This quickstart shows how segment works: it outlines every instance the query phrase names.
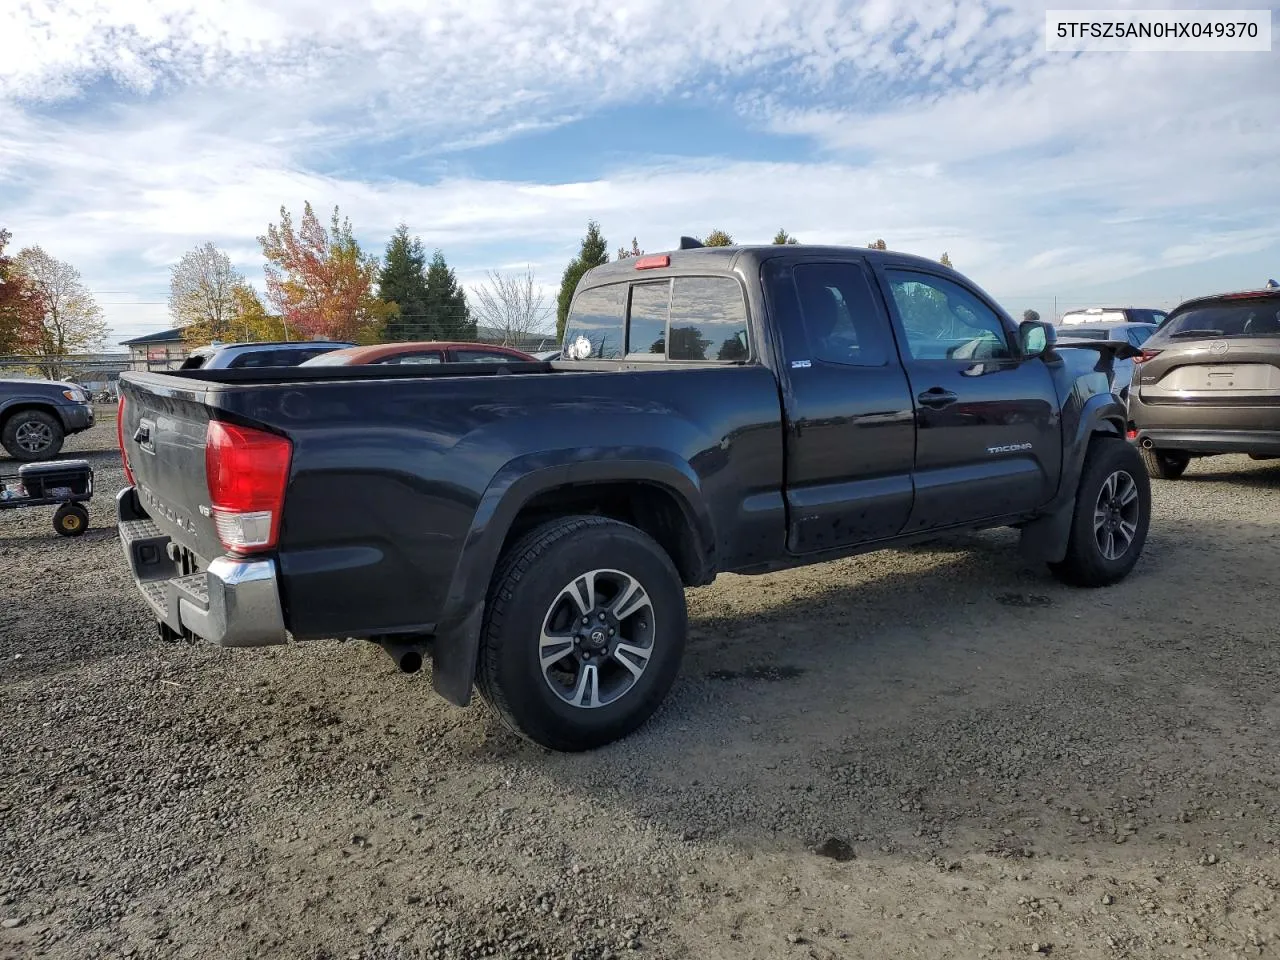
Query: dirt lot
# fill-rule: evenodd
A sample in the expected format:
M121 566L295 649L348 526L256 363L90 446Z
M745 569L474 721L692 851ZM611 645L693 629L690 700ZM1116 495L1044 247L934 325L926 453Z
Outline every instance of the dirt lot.
M1144 559L1126 584L1100 593L1069 590L1018 560L1008 530L750 580L731 576L690 594L692 635L683 673L665 709L634 738L590 755L552 755L508 735L481 705L459 711L431 696L427 676L401 676L373 645L330 641L246 653L160 645L126 574L113 529L112 494L122 483L110 421L67 445L93 459L100 483L90 532L77 541L55 537L47 510L0 513L0 957L440 957L932 958L1045 954L1060 958L1276 956L1280 951L1280 750L1280 674L1275 571L1280 563L1280 466L1230 457L1193 465L1184 481L1155 484L1157 512Z

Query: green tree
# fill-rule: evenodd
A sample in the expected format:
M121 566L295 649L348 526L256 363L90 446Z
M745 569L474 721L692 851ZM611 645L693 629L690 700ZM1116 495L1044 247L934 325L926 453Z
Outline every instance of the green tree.
M776 245L781 245L798 244L799 242L795 237L787 233L785 229L780 228L771 242Z
M644 252L638 245L638 238L633 238L632 244L630 250L623 248L619 248L615 259L618 260L642 256Z
M733 238L726 232L719 229L715 229L702 241L703 245L709 247L723 247L732 246L734 242Z
M401 223L388 243L383 264L378 275L379 299L396 305L396 310L387 320L384 333L388 341L406 341L419 339L419 333L425 328L428 294L426 276L427 262L425 252L419 237L410 237L407 226Z
M887 250L887 243L882 239L877 239L867 245L870 249L881 250Z
M608 251L606 241L600 230L599 223L593 220L588 223L587 232L582 241L579 253L565 268L557 300L557 339L562 341L570 306L578 284L584 274L590 269L608 262Z
M423 320L419 335L423 339L456 340L465 341L474 339L476 335L476 324L470 313L465 293L441 251L437 248L428 266L425 275L425 297L423 311Z
M950 268L954 266L953 265L948 253L944 252L940 259L940 263Z

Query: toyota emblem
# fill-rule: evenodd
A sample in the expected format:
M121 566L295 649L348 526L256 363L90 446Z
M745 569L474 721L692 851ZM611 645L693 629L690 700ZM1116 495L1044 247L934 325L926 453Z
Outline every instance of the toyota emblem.
M1229 345L1227 341L1223 340L1219 340L1212 343L1209 348L1209 352L1213 355L1223 355L1227 353L1229 349Z

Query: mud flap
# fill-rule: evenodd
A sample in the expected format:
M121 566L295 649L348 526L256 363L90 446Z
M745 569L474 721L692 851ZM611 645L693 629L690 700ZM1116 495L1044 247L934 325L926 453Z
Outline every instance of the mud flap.
M1067 552L1075 506L1074 498L1052 512L1022 525L1019 550L1024 559L1034 562L1057 563L1064 559Z
M477 602L460 622L436 631L431 647L432 655L432 687L444 699L457 706L464 707L470 704L478 659L478 649L485 604Z

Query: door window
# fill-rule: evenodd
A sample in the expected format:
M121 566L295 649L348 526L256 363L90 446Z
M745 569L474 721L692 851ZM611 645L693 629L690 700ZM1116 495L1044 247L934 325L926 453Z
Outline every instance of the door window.
M885 323L862 265L854 263L808 263L798 265L793 272L802 317L812 357L825 362L861 366L884 366L891 352Z
M398 354L376 362L380 364L392 364L396 365L407 364L438 364L442 362L442 354L436 350L426 352L413 352Z
M617 283L586 290L577 296L567 318L562 356L563 360L608 359L613 360L622 359L624 347L626 301L628 284Z
M954 281L928 274L904 270L886 270L889 285L902 325L909 354L916 360L976 360L1013 358L1014 354L1009 348L1008 333L1001 318L973 293Z
M452 352L456 362L481 362L485 363L506 362L521 362L522 358L496 351L490 351L470 349L460 349Z

